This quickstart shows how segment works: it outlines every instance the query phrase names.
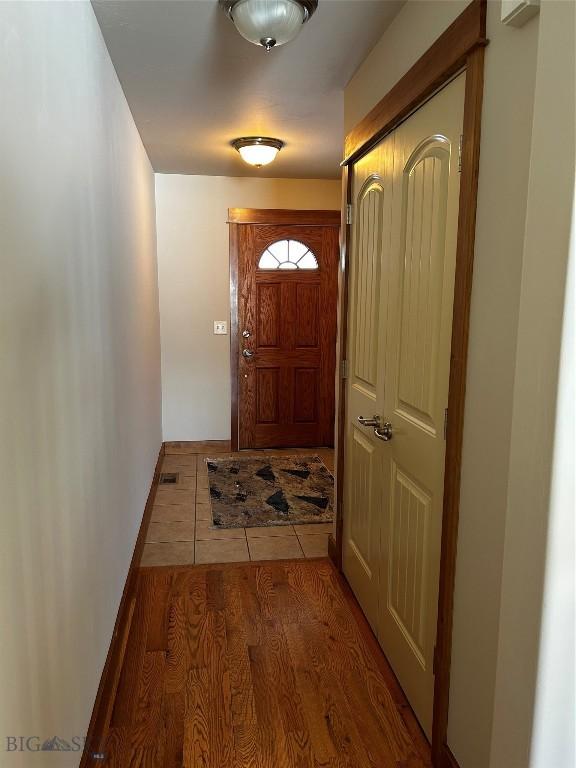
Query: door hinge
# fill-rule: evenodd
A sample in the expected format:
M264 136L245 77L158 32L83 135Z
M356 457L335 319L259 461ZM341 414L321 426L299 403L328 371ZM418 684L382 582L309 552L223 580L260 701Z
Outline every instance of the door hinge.
M341 362L340 366L341 370L341 378L343 379L347 379L348 377L348 361L344 359Z
M462 160L463 138L463 134L461 134L459 140L458 161L458 173L462 173Z
M448 416L448 409L446 408L444 412L444 422L443 431L444 439L446 442L447 436Z
M352 223L352 204L347 204L346 209L346 221L347 225L351 225Z

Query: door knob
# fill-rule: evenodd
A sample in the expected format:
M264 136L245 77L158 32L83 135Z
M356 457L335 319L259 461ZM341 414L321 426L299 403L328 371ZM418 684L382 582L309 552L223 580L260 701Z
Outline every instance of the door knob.
M249 338L251 335L250 331L246 329L242 332L243 339L244 338Z
M375 415L371 418L366 418L362 416L358 416L358 422L363 426L369 427L373 427L377 428L380 427L381 422L380 421L380 416Z
M381 426L375 426L374 431L374 435L378 438L384 441L390 441L393 437L392 425L390 422L386 422Z
M256 354L251 350L247 349L243 349L242 354L246 359L250 359Z

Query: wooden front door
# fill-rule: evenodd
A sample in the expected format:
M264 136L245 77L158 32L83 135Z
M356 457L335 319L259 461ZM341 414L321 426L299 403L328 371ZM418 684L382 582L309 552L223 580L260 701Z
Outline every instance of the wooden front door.
M333 445L334 427L337 274L339 254L339 212L255 211L250 223L231 223L232 289L232 370L238 381L233 382L232 446L237 433L238 448L259 448ZM233 222L235 213L231 210L229 219Z

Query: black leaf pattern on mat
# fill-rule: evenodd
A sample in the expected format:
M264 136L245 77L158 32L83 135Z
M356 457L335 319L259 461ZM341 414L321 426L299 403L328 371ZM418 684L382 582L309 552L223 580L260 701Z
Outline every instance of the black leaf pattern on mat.
M286 514L288 513L290 508L285 496L282 490L279 490L270 497L266 499L266 503L271 506L277 511Z
M276 477L273 471L271 466L268 464L256 472L256 475L262 479L268 482L276 482Z
M314 497L302 495L297 495L296 497L304 501L321 509L326 509L329 503L329 499L326 497Z
M302 479L308 479L311 473L309 469L295 470L297 469L283 469L282 472L298 477Z
M333 478L318 457L312 456L243 456L231 458L206 458L216 469L208 474L209 486L216 489L221 495L211 495L212 518L220 528L276 526L303 523L331 522L333 518L332 500L333 494ZM303 477L301 473L309 473L309 477ZM324 498L329 502L324 505Z
M212 462L207 461L207 467L209 472L216 472L218 468L218 465Z
M211 486L210 489L210 494L211 498L220 499L222 496L222 491L219 489Z

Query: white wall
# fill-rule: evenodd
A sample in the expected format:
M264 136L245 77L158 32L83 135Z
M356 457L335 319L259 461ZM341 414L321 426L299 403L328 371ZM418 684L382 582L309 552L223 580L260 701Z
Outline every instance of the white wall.
M550 520L548 528L542 623L534 716L534 729L531 742L531 768L549 768L550 762L559 768L572 768L576 763L576 723L574 717L576 706L576 594L575 576L576 548L574 511L576 507L576 500L574 468L576 464L576 415L575 406L576 380L576 205L573 205L572 228L568 279L564 317L564 326L555 428L554 461L552 469L550 500Z
M540 13L537 69L527 214L521 282L508 493L505 533L493 734L490 765L499 768L572 768L575 764L575 704L574 547L574 473L575 469L574 440L574 307L565 288L571 234L576 160L576 59L576 6L572 2L545 1ZM563 324L565 328L562 377L559 384L559 367Z
M487 768L490 764L498 642L505 525L508 505L508 486L520 294L529 175L538 34L538 17L518 30L500 24L500 2L488 2L485 81L473 293L472 300L463 455L460 522L456 583L448 743L462 768ZM345 115L347 131L365 115L457 16L468 3L423 1L407 3L347 87L345 98ZM494 763L494 768L527 768L519 764Z
M85 735L161 441L159 333L153 175L89 3L5 3L0 3L0 270L0 465L2 492L0 515L0 759L3 766L77 766L79 753L5 753L7 735L70 738Z
M518 30L500 24L500 2L489 2L487 22L489 45L486 50L485 77L476 236L462 463L461 507L456 578L451 690L448 741L462 768L488 768L492 729L505 523L508 501L507 491L514 396L515 355L518 333L519 303L530 158L538 27L538 16ZM527 768L521 765L502 765L497 768Z
M340 209L340 181L215 177L156 174L156 195L162 350L163 428L164 440L230 439L230 387L229 336L214 336L213 320L229 320L230 311L229 288L229 254L227 213L229 207L325 209Z

